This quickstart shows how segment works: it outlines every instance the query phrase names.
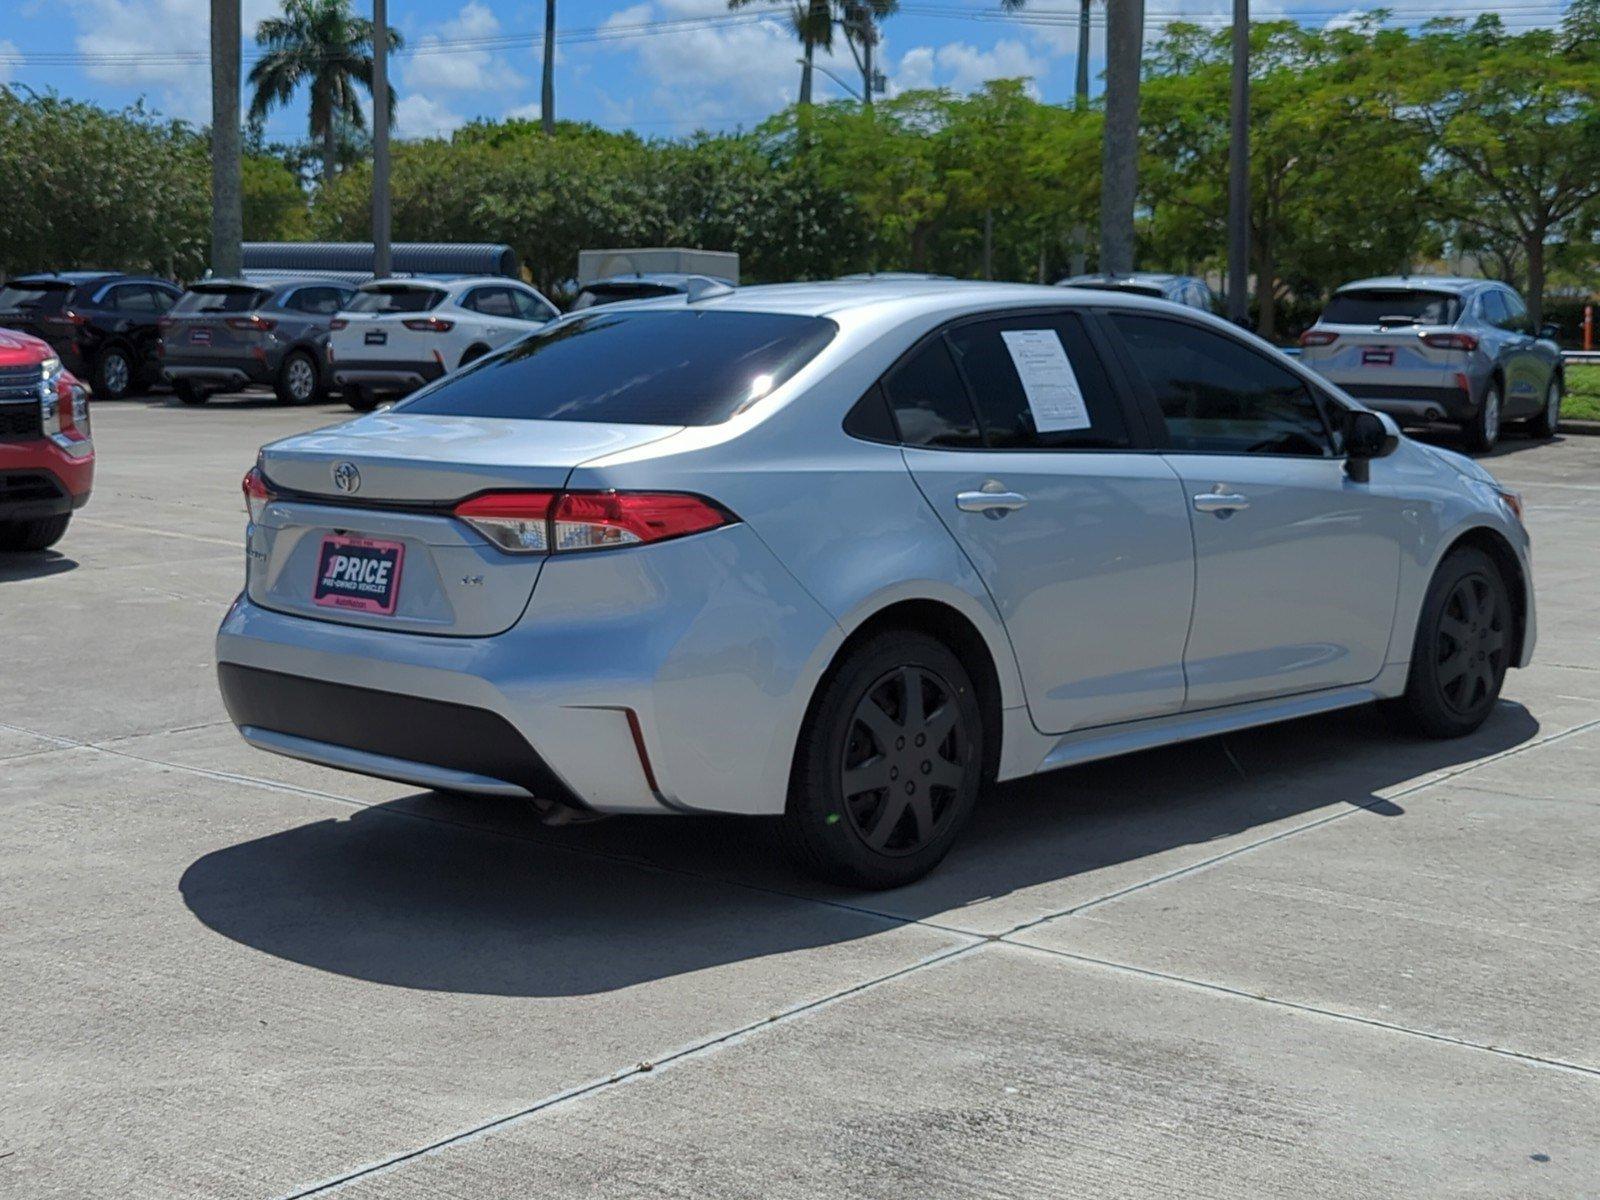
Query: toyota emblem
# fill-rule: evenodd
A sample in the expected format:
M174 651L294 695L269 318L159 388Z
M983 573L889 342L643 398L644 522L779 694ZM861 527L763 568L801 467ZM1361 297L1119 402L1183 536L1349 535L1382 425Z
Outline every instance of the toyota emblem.
M332 471L332 476L335 486L341 491L347 493L354 493L359 489L361 481L360 472L353 463L347 461L336 464Z

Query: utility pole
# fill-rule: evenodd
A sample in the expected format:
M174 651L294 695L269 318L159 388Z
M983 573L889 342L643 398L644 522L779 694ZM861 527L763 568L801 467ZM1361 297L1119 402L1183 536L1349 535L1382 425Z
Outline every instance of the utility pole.
M1100 246L1100 271L1108 273L1127 274L1134 268L1134 210L1137 196L1138 170L1139 99L1143 32L1143 0L1107 0L1107 68L1105 134L1103 139Z
M240 0L211 0L210 40L212 85L211 159L212 213L210 265L214 274L223 277L237 277L242 271L242 159L240 114L241 26Z
M1231 125L1229 163L1228 252L1227 305L1228 319L1241 326L1248 324L1248 293L1250 214L1249 149L1249 79L1250 25L1248 0L1233 0L1232 23ZM1263 296L1262 303L1270 303L1270 297Z
M555 118L554 83L553 79L556 37L556 0L546 0L541 93L541 120L543 131L547 134L554 134Z
M1080 112L1087 111L1089 99L1089 68L1092 0L1080 0L1075 87L1074 94L1074 110ZM1082 275L1086 268L1087 228L1080 222L1074 228L1072 234L1073 249L1071 263L1071 275Z
M391 274L390 150L390 97L387 77L389 38L387 15L387 0L373 0L373 175L372 222L374 251L373 272L376 278L385 278Z

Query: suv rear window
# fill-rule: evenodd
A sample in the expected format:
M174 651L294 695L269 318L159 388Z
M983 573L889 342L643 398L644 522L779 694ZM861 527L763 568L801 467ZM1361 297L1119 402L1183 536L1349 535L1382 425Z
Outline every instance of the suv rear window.
M247 288L211 288L190 291L181 296L171 311L177 314L245 312L258 307L269 299L270 293L263 290Z
M358 290L347 306L347 311L380 313L389 312L421 312L434 308L443 300L445 293L434 288L392 287L370 290Z
M1459 317L1461 308L1459 297L1450 293L1412 289L1369 289L1337 293L1330 301L1321 318L1322 323L1356 325L1415 324L1423 325L1453 325Z
M55 311L61 307L71 289L70 285L64 284L53 285L46 284L14 283L0 287L0 311L30 310L35 311Z
M838 328L827 319L787 314L678 310L623 312L602 309L535 334L448 377L395 407L397 412L483 417L673 425L719 424L786 381L828 344Z

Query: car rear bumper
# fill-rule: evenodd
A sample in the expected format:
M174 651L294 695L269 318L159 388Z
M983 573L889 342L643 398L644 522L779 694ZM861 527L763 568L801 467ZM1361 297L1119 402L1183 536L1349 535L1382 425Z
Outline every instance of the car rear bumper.
M225 386L240 386L253 383L262 384L272 382L273 366L263 359L247 357L189 358L167 356L161 362L161 374L168 383L187 382Z
M655 545L548 559L525 613L510 630L485 638L413 633L280 613L240 595L223 621L217 640L219 675L230 714L246 738L262 749L419 786L537 797L619 814L688 811L771 814L783 811L797 732L815 684L843 634L747 526L735 526Z
M79 456L69 455L48 440L18 443L0 443L0 519L11 520L35 519L69 513L87 503L92 490L94 459L92 449Z
M388 360L366 359L340 360L336 359L332 366L334 382L338 385L368 387L378 391L408 391L439 378L446 372L441 362L429 360Z
M1392 385L1379 383L1340 383L1343 390L1369 407L1403 420L1466 420L1476 412L1476 403L1470 390L1457 386Z

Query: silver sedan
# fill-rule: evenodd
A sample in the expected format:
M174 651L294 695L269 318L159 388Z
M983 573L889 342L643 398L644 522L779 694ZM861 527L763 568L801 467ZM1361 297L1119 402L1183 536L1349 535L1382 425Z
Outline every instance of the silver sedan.
M246 480L248 585L224 618L217 643L222 693L243 736L262 749L438 790L532 798L552 820L601 813L725 813L776 817L796 858L819 874L865 888L904 884L932 868L950 848L988 785L1090 759L1390 699L1427 735L1461 736L1486 719L1509 667L1526 664L1534 646L1534 596L1519 500L1470 459L1403 439L1395 426L1251 336L1197 311L1139 297L1042 287L897 280L727 289L575 313L374 415L268 445Z

